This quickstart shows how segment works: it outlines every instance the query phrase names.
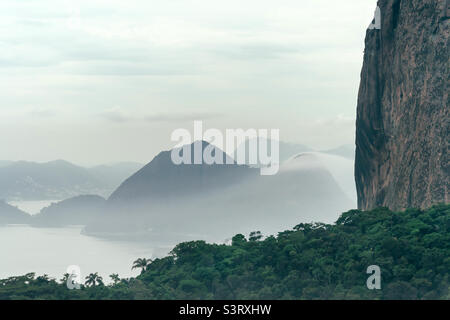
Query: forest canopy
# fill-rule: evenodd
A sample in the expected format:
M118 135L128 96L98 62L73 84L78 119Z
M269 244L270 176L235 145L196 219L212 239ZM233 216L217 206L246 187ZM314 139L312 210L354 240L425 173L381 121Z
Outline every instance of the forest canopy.
M142 269L141 274L137 278L120 279L118 275L111 275L111 284L105 285L102 278L96 274L89 275L79 290L69 290L66 285L68 274L60 280L31 274L0 280L0 299L450 299L449 288L450 254L450 205L438 205L427 210L411 209L401 212L393 212L385 208L368 211L353 210L342 214L334 225L319 223L302 223L287 231L281 232L277 235L265 237L257 231L246 236L239 234L233 237L231 245L206 243L202 241L187 242L177 245L168 256L156 260L138 259L132 267ZM366 285L367 268L372 265L380 266L381 273L381 290L369 290Z

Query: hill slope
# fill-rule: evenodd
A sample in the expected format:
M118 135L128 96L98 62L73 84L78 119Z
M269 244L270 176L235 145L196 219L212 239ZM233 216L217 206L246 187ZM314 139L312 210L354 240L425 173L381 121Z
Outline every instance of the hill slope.
M106 200L100 196L90 195L83 195L61 201L53 204L46 208L42 209L39 214L32 216L32 223L34 226L57 227L72 225L87 225L99 216L103 210Z
M237 183L248 176L256 176L260 171L246 167L248 166L239 166L234 164L226 165L188 164L175 165L171 159L171 151L163 151L156 156L153 160L133 175L124 181L111 196L108 200L111 203L118 204L123 201L127 202L131 201L146 202L159 202L167 199L185 197L197 194L201 194L208 193L220 188ZM201 150L204 150L210 145L205 141L191 144L191 156L193 159L195 144L201 145ZM223 152L224 162L227 156ZM220 149L216 148L217 152L222 152Z
M151 162L124 182L108 199L104 218L87 226L85 232L96 235L105 234L128 234L159 237L174 237L181 240L198 238L216 241L222 240L234 232L248 232L255 226L266 232L273 232L299 221L323 220L329 222L336 220L336 210L347 210L354 206L336 182L334 178L316 158L303 157L289 161L281 167L280 172L273 176L260 176L260 170L238 165L173 165L168 150L157 155Z
M208 244L202 241L182 243L175 247L171 255L151 262L136 279L123 279L113 285L86 286L81 290L67 290L66 281L58 282L32 274L0 280L0 299L164 299L372 299L450 299L450 281L449 277L450 263L450 205L440 205L424 211L411 209L405 212L392 212L384 208L365 212L355 210L343 213L334 225L318 224L300 224L290 230L262 239L258 232L249 236L235 235L231 245ZM368 278L367 267L378 264L382 273L380 290L368 290L366 284Z
M15 207L11 206L4 202L0 200L0 225L11 224L23 224L30 223L31 217L26 213L22 211Z
M140 164L129 163L89 168L80 167L63 160L58 160L50 162L44 163L27 162L23 161L6 163L0 167L0 198L11 200L45 200L64 199L84 194L96 194L107 196L126 178L131 174L138 170Z

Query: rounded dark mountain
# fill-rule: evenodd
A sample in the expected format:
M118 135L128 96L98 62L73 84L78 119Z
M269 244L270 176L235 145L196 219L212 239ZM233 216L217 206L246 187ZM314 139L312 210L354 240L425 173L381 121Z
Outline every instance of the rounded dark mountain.
M177 165L172 162L171 155L171 151L164 151L158 154L152 161L121 184L119 188L113 193L109 199L109 203L113 203L133 201L157 201L166 200L172 198L180 198L196 194L205 194L239 182L251 176L258 176L259 170L250 168L244 165L238 165L221 150L204 141L198 141L190 144L191 154L191 163L193 163L194 153L196 146L201 148L202 152L208 147L212 148L214 156L216 151L223 153L224 163L230 162L233 164L181 164ZM179 148L178 150L181 156L183 151Z

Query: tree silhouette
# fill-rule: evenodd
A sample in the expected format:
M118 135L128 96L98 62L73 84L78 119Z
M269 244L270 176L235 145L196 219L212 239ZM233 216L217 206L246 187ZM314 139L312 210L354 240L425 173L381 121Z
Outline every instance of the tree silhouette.
M88 286L92 286L94 287L98 285L103 285L103 278L100 276L99 276L97 272L96 273L92 273L84 279L86 279L85 285Z
M69 279L70 275L69 273L65 273L61 279L60 278L60 282L63 284L66 284L68 279Z
M141 273L142 273L147 269L148 265L152 263L152 259L140 258L133 262L132 270L135 269L141 269Z
M121 280L118 274L111 274L110 277L112 281L113 279L113 284L116 285L121 281Z

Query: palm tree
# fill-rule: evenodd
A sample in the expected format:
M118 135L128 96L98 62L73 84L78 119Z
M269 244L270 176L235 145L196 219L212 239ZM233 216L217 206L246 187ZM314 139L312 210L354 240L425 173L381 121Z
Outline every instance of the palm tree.
M66 273L64 274L62 279L60 279L60 282L65 285L67 282L67 281L71 275L68 273Z
M135 261L134 261L133 265L132 270L138 268L142 269L141 271L141 275L147 268L149 264L150 265L152 263L152 259L140 258Z
M118 284L121 280L118 274L111 274L110 277L113 281L114 286L115 285Z
M94 286L94 287L98 285L103 285L103 278L99 276L97 272L95 273L91 274L85 278L86 280L85 285L90 286Z

